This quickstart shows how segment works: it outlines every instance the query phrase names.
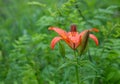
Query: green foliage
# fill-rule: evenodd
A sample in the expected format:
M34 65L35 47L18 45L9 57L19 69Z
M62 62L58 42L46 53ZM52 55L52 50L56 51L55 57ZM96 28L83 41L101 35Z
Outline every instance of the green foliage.
M63 55L65 58L65 49L64 45L60 42L59 43L59 51L62 57Z
M9 67L10 65L9 71L6 78L6 83L11 83L11 84L15 81L19 83L26 84L28 83L33 84L33 83L38 84L38 82L42 83L43 82L37 80L40 80L40 77L37 76L40 74L40 71L39 71L41 67L40 68L41 63L39 61L41 60L39 60L46 47L46 45L44 45L45 41L43 41L46 37L48 35L42 34L37 34L33 36L32 37L27 35L24 35L21 37L13 44L14 48L11 52L10 56L9 54L9 60L10 62ZM38 52L41 51L41 53ZM15 75L12 75L13 74Z
M74 65L80 67L79 73L81 82L81 84L120 84L120 51L119 53L120 47L120 19L119 21L120 15L120 6L119 0L90 0L92 1L86 0L43 0L33 0L35 1L27 0L0 0L0 7L1 5L0 12L0 52L0 84L76 84L75 71ZM50 41L56 34L52 33L48 31L48 27L52 26L56 26L64 29L69 30L70 25L74 23L77 25L78 31L88 29L94 27L98 28L101 31L96 35L99 40L99 45L97 48L90 39L89 47L85 54L79 58L79 64L77 64L74 56L72 51L64 42L60 42L59 45L56 45L54 50L50 50Z

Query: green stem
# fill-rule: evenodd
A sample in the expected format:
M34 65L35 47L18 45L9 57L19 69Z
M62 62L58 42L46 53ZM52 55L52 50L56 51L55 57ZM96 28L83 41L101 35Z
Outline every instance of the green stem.
M93 62L92 57L90 54L90 50L88 48L88 55L90 62Z
M76 67L75 65L76 73L77 84L80 84L79 77L79 72L78 61L78 57L76 55L76 51L74 49L74 55L76 59L77 65Z

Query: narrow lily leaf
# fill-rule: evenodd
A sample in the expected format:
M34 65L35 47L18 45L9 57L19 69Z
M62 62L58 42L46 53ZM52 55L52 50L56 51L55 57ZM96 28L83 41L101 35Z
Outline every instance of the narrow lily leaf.
M46 7L46 4L44 4L39 2L31 1L33 2L28 2L28 5L37 5L41 7Z
M83 79L80 81L84 81L90 79L96 78L100 78L102 76L96 75L89 75L91 76L87 76Z
M88 60L80 60L80 65L86 67L90 68L91 70L97 72L97 70L94 64Z
M76 66L80 66L75 62L67 62L63 64L57 69L57 72L62 69L69 66L75 65Z
M59 51L62 57L63 55L65 58L65 49L64 45L60 42L59 43Z

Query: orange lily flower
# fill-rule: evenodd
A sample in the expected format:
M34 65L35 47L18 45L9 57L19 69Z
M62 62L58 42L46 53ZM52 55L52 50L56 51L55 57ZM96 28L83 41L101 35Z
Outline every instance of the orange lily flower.
M78 46L80 46L81 43L84 38L83 38L85 35L87 31L89 32L92 31L98 32L99 31L95 28L88 30L82 31L84 32L79 33L77 32L76 25L71 25L71 31L69 32L67 32L62 29L55 27L50 27L49 30L52 30L58 33L60 35L58 36L53 38L53 40L51 42L51 48L54 49L54 47L58 41L59 43L60 40L64 40L71 48L75 50L76 48L77 50ZM97 37L92 34L89 34L89 37L93 39L96 44L97 45L98 45L98 41Z

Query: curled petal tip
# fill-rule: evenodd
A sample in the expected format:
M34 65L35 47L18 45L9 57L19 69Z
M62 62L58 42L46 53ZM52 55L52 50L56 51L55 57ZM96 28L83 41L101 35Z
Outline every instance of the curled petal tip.
M53 50L55 46L57 42L58 42L63 38L59 37L57 37L53 38L53 40L51 41L51 45L50 45Z
M92 28L92 31L98 32L100 31L96 28Z
M99 43L97 37L92 34L91 33L89 37L94 40L94 41L96 44L97 47Z
M53 28L54 27L49 27L48 30L52 30Z

